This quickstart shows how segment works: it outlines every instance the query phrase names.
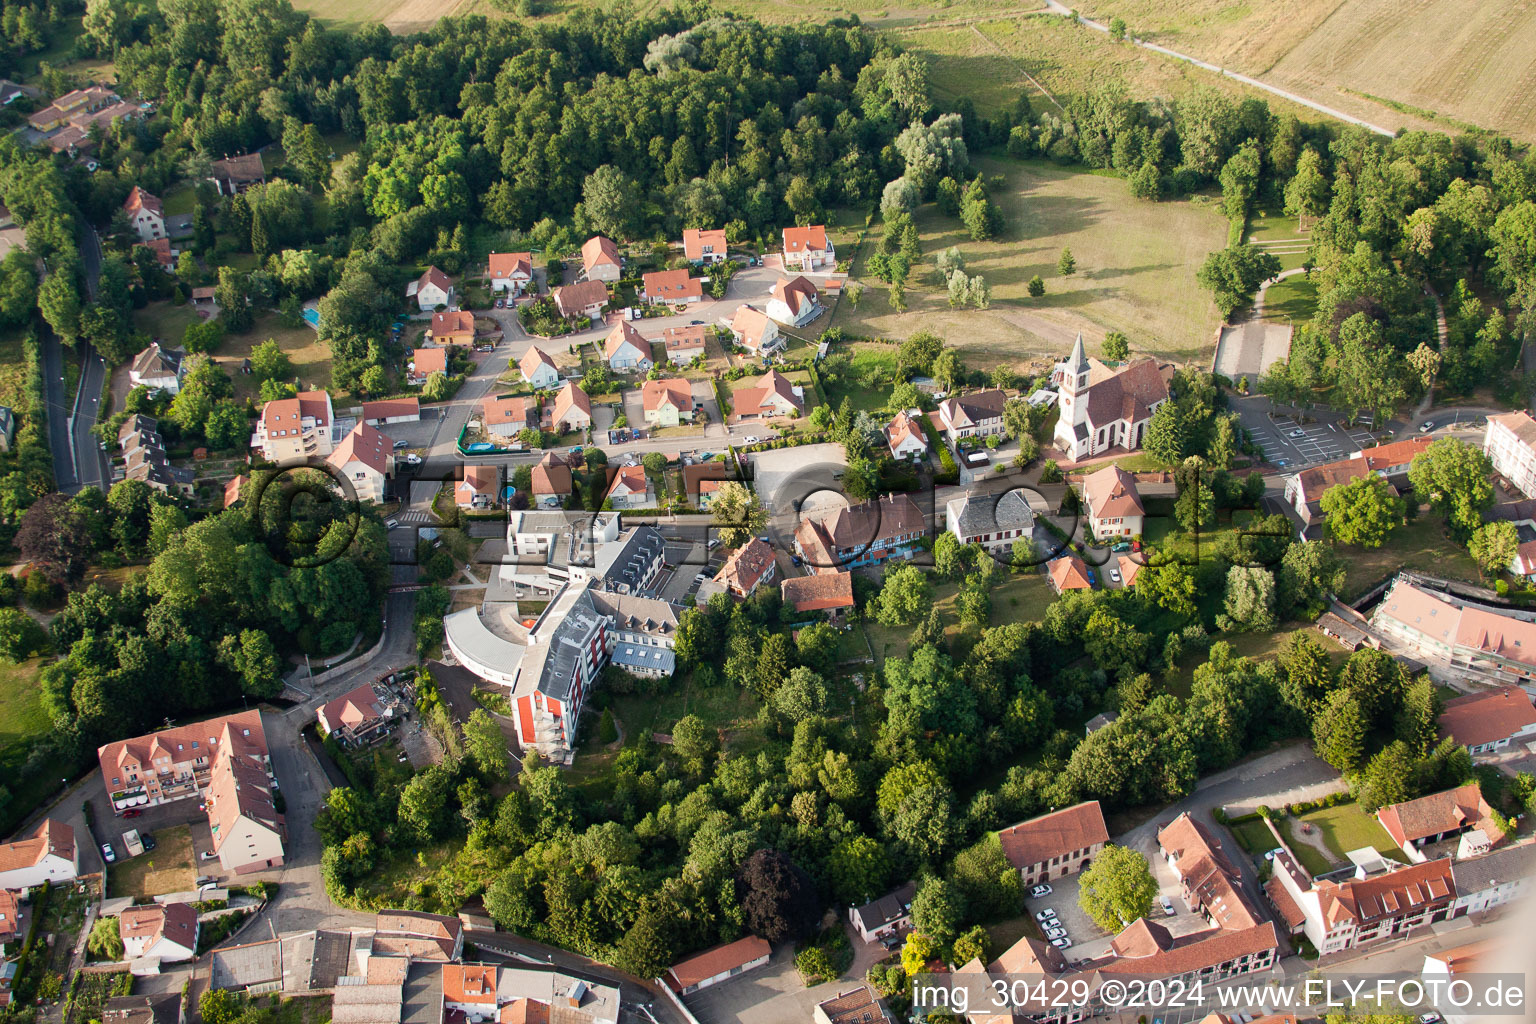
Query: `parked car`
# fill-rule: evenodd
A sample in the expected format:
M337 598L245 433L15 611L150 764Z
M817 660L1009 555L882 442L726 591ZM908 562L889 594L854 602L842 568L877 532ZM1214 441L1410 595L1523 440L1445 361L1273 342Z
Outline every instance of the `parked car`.
M1117 568L1109 568L1108 574L1111 581L1117 584L1122 582L1121 574Z
M1053 938L1050 940L1051 944L1059 949L1066 949L1072 946L1071 940L1064 936L1063 937Z
M386 529L393 529L399 526L399 521L395 519L391 519L386 521Z
M1296 429L1289 432L1288 436L1291 438L1301 438L1306 436L1306 432L1300 429Z
M156 842L151 834L145 833L141 835L141 842L145 851L150 851L156 848Z
M101 851L104 861L109 864L115 862L116 856L110 843L103 843L101 846Z
M122 812L122 817L126 819L138 818L143 813L141 809L131 808Z
M1165 915L1168 916L1174 916L1176 913L1173 903L1168 897L1162 897L1160 902Z
M748 436L744 438L743 443L747 445L755 444L759 442L759 438L755 436Z
M495 303L495 308L500 309L505 307L505 299L498 298Z
M200 859L205 860L213 860L217 858L217 853L212 850L207 850L200 853Z
M1052 887L1047 884L1041 884L1033 887L1030 891L1030 896L1034 898L1038 898L1050 895L1053 891Z
M1065 929L1060 927L1048 927L1044 929L1045 934L1048 939L1063 939L1067 938L1067 933Z
M900 935L893 934L882 937L880 940L881 945L888 950L894 950L903 944L903 940Z
M1426 433L1433 430L1436 425L1435 421L1430 420L1423 423L1419 428L1419 432ZM1438 1018L1438 1015L1434 1015Z
M695 585L700 585L710 578L707 573L701 573L696 575L694 582Z
M398 440L393 443L394 450L400 450L410 447L409 442L405 440Z
M705 321L701 320L692 320L689 324L696 326L700 325L704 325Z
M1268 851L1264 854L1265 860L1269 861L1273 861L1276 855L1282 852L1282 848L1275 848Z
M405 455L406 464L413 466L419 465L423 462L422 457L413 453Z
M1056 920L1057 916L1055 911L1049 907L1040 911L1035 914L1035 919L1039 922L1043 923Z
M1418 1018L1420 1024L1440 1024L1443 1020L1442 1016L1437 1012L1432 1011L1421 1015Z

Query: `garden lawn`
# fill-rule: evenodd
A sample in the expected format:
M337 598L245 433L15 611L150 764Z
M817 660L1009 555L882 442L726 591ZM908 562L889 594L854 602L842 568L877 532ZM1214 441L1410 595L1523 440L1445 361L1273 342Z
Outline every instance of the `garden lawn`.
M851 365L843 380L826 388L828 402L834 410L840 408L843 400L847 396L854 412L885 413L888 409L890 393L897 379L897 352L894 346L868 342L838 345L832 353L843 352L851 357Z
M1281 280L1270 286L1265 293L1264 320L1299 325L1310 319L1316 311L1317 301L1317 283L1305 275L1296 275Z
M135 328L149 334L153 340L173 346L180 346L186 329L200 320L192 304L175 304L168 301L152 302L134 314Z
M1302 869L1314 876L1326 873L1341 865L1332 862L1313 846L1303 840L1300 834L1298 825L1295 820L1286 818L1277 823L1281 831L1287 838L1287 846L1300 862Z
M1394 531L1382 547L1375 549L1338 545L1336 550L1346 563L1347 573L1341 599L1351 601L1399 570L1415 571L1475 583L1484 583L1479 569L1465 548L1460 547L1443 534L1443 518L1432 513L1421 513L1414 520Z
M0 664L0 750L49 731L52 726L40 700L39 674L43 663L42 659L35 658L18 664Z
M331 355L328 346L319 340L317 333L306 325L291 329L282 325L275 314L269 313L258 318L252 329L244 334L228 334L212 357L234 381L236 398L242 399L256 395L259 386L254 376L241 373L241 362L250 355L253 348L271 337L287 355L301 389L317 389L329 387L331 380Z
M134 857L127 857L120 831L108 835L121 859L108 867L108 893L110 897L133 896L142 902L156 895L193 890L196 883L196 864L190 826L183 825L154 832L157 848Z
M930 330L958 348L969 365L985 368L1005 362L1018 368L1047 369L1047 361L1068 350L1079 330L1095 353L1107 330L1124 331L1136 351L1189 360L1208 359L1219 317L1209 297L1195 282L1195 272L1209 251L1224 245L1226 225L1214 204L1180 200L1152 203L1133 198L1122 179L1046 162L987 157L976 161L976 169L1004 180L992 191L1005 223L999 238L974 243L958 219L941 215L934 203L920 207L916 219L923 254L908 279L905 314L891 310L887 286L865 274L862 260L853 269L866 290L857 310L840 302L833 323L854 336L904 338L921 329ZM984 275L991 291L991 307L986 310L952 310L933 272L935 253L956 246L965 259L967 273ZM1056 263L1064 246L1073 252L1078 271L1068 278L1057 273ZM1046 282L1046 295L1030 298L1027 283L1037 274Z
M1264 821L1260 817L1227 826L1240 846L1251 855L1260 856L1265 852L1274 848L1275 844L1274 839Z
M1340 863L1347 863L1347 852L1365 847L1372 847L1385 856L1407 864L1407 859L1375 817L1361 809L1358 804L1351 802L1311 812L1300 817L1300 821L1310 824L1319 831L1326 845Z

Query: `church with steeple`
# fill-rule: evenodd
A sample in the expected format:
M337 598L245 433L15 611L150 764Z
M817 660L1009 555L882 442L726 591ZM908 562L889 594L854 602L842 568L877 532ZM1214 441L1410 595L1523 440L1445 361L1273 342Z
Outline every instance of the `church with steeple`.
M1080 332L1067 361L1056 364L1052 380L1058 384L1059 416L1053 440L1056 447L1074 462L1116 449L1131 451L1141 448L1154 411L1169 398L1168 384L1174 367L1147 358L1116 368L1086 356Z

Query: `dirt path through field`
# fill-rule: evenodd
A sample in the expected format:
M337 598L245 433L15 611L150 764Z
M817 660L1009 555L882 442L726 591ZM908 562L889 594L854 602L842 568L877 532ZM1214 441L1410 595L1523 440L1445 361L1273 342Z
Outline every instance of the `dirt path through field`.
M473 5L474 0L406 0L383 20L385 27L396 34L429 29L440 18L463 12Z

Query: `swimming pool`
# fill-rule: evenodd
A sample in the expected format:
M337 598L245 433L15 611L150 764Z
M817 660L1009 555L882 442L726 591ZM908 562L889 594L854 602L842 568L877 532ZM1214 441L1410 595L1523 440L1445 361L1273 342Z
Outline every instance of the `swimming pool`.
M318 329L320 322L320 317L317 308L307 307L302 310L302 318L312 327Z

